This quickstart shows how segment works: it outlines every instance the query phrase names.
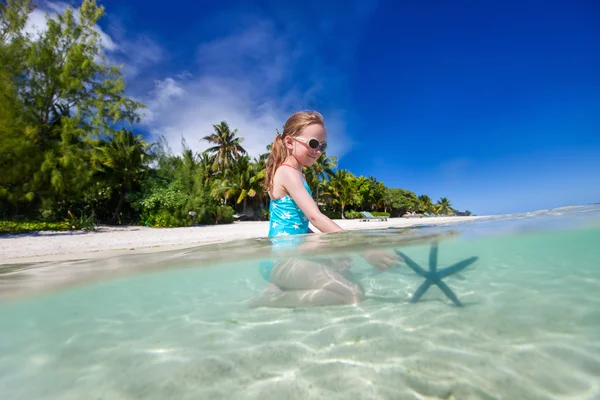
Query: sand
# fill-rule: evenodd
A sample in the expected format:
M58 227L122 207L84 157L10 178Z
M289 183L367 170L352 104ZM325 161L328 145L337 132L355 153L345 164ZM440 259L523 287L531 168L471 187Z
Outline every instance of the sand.
M0 398L47 399L109 399L183 400L188 399L309 399L480 400L503 399L554 400L600 398L600 308L599 231L584 230L481 237L475 239L446 241L440 246L439 265L443 267L476 254L480 259L460 276L444 279L465 305L462 309L452 306L438 288L432 287L418 304L407 302L423 279L408 269L371 276L372 268L356 257L355 273L361 273L368 300L357 305L298 309L246 308L246 301L265 287L257 265L244 260L203 268L174 269L154 274L143 274L84 286L25 301L0 304L0 354ZM414 244L403 250L419 264L427 265L429 244Z
M150 228L137 226L121 227L100 226L96 232L77 231L73 232L40 232L0 237L0 265L5 264L92 259L125 254L167 251L235 240L265 237L268 232L268 221L243 221L224 225L202 226L179 228ZM477 217L440 217L418 218L391 218L386 221L334 220L345 230L379 229L408 227L423 224L446 224L481 218ZM310 226L313 231L318 232L317 228Z

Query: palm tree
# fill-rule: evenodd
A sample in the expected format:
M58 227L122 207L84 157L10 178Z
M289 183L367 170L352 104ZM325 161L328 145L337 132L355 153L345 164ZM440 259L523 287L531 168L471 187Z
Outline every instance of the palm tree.
M125 199L125 196L128 190L132 190L135 184L141 181L142 176L147 169L147 163L152 145L150 145L139 135L134 136L133 132L123 129L115 132L105 141L100 143L99 147L96 148L94 156L94 165L96 170L113 182L114 187L119 188L119 200L114 214L110 221L114 223L117 219Z
M419 197L419 208L418 212L431 212L433 209L433 205L432 201L430 197L424 194L420 196Z
M206 184L209 182L212 175L212 168L215 163L215 156L208 154L205 150L205 152L200 153L198 163L199 164L202 177L202 182Z
M234 195L238 196L236 202L238 204L243 203L243 212L246 211L248 198L254 198L259 193L261 181L257 172L258 166L255 164L250 162L249 157L243 156L238 159L231 172L231 188Z
M213 168L216 171L220 172L231 166L234 161L241 155L246 154L246 150L240 144L245 140L241 137L236 137L237 129L231 131L228 125L224 120L219 125L213 125L215 132L202 138L215 146L206 149L209 154L213 154L216 156L214 161Z
M438 214L448 215L449 214L453 212L453 210L450 202L446 197L442 197L438 202L436 205L436 210Z
M211 182L210 187L210 193L213 198L223 200L223 205L227 205L229 198L235 195L232 183L227 177L223 176L215 179Z
M320 183L328 178L334 175L333 169L337 168L337 157L332 156L328 158L324 152L313 164L311 168L313 172L316 179L315 192L315 199L318 204L319 200L319 191Z
M326 188L325 194L329 195L333 204L339 205L341 209L341 219L345 218L344 214L345 206L354 204L361 201L361 199L357 191L354 175L345 170L339 169L335 173L330 179Z

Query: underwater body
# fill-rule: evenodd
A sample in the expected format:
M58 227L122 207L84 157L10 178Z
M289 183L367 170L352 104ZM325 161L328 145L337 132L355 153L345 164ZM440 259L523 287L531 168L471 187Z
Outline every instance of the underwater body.
M168 252L121 256L100 260L10 265L0 266L0 398L13 399L311 399L600 399L600 205L592 205L486 218L447 225L428 225L425 217L421 226L375 230L346 232L322 236L310 252L290 251L289 257L352 257L352 272L366 292L366 301L353 305L306 308L248 308L247 303L267 285L259 272L259 264L272 256L268 237ZM422 275L409 266L378 273L359 256L360 251L379 247L393 249L421 268ZM440 275L445 268L461 264L449 275ZM458 305L443 288L444 284L455 295Z

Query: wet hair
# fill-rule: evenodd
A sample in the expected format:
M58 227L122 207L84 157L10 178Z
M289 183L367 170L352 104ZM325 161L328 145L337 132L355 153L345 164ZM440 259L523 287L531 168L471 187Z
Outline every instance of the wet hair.
M271 190L273 182L273 178L277 169L287 157L287 150L284 143L284 137L289 136L294 137L300 135L303 130L308 126L317 124L324 127L324 119L322 115L315 111L302 111L295 113L289 117L284 126L283 133L278 133L275 138L272 145L271 152L267 160L266 167L265 181L263 185L267 191Z

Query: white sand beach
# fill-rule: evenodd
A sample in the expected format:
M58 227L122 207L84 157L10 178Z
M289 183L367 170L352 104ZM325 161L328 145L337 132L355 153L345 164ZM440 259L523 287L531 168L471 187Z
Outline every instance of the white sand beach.
M177 228L150 228L138 226L120 227L100 226L97 231L89 232L80 231L70 232L38 232L0 237L0 264L71 260L100 258L122 254L142 253L173 250L235 240L265 237L268 233L268 221L243 221L231 224ZM416 218L390 218L386 221L335 220L343 229L350 230L397 228L407 227L424 224L446 224L482 218L480 215L475 217L438 217ZM317 228L310 226L313 231L318 232Z

